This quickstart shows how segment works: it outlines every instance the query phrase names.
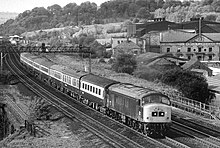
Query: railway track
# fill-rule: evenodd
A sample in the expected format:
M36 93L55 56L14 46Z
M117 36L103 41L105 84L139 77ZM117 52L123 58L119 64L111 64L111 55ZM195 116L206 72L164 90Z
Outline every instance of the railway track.
M181 123L188 126L203 132L210 135L214 137L220 137L220 127L218 126L216 126L210 123L204 122L203 121L194 119L192 121L189 117L189 119L180 118L176 116L171 117L173 118L173 121L180 123Z
M11 112L13 112L12 115L17 122L19 122L20 127L25 127L25 121L27 121L28 116L18 104L13 101L13 96L11 94L7 94L6 96L5 94L5 100L7 101L8 107L9 107ZM37 137L48 136L50 135L50 133L42 128L36 125L34 125L36 133L36 135Z
M188 143L185 143L178 140L175 140L175 138L166 137L161 139L153 139L149 137L143 135L136 131L124 126L123 124L114 121L108 117L94 111L90 111L94 109L92 109L82 104L81 105L77 104L73 105L74 98L72 98L64 94L60 95L60 93L56 89L57 95L50 94L49 92L45 93L46 92L43 92L47 90L43 89L49 86L44 83L38 84L33 84L33 78L31 81L32 84L26 84L28 87L33 89L33 91L39 95L47 100L49 100L45 98L49 98L53 100L54 101L49 101L53 104L70 118L77 118L77 120L81 121L87 129L92 130L92 132L97 134L100 136L105 138L113 146L116 147L182 147L186 148L190 147ZM20 76L21 79L29 79L29 78L22 76ZM42 94L39 94L39 88L41 89L40 93ZM88 114L91 118L88 118ZM23 84L24 83L26 82L23 80ZM9 63L13 63L12 61ZM55 96L59 96L59 98L57 97ZM37 90L38 92L35 91ZM97 132L100 131L102 132Z
M86 111L90 110L90 115L89 116L82 112L82 109L81 111L76 109L75 107L78 106L78 109L82 108L82 103L80 107L79 104L78 104L73 107L73 99L72 97L70 101L70 97L63 94L62 95L62 96L58 97L56 97L62 94L59 93L61 92L56 91L56 95L52 94L54 93L54 88L52 93L42 87L43 86L45 87L46 84L40 84L42 85L37 84L32 80L23 74L22 73L16 66L17 65L11 65L13 66L9 69L14 73L18 73L20 75L18 75L21 81L31 89L38 95L43 98L49 101L50 103L54 105L68 116L68 117L73 118L77 117L77 120L81 121L85 127L94 133L99 137L103 139L108 142L108 143L114 147L156 147L169 147L149 137L144 136L124 126L125 125L122 126L123 132L120 133L121 128L118 128L116 124L112 124L112 123L116 123L118 122L113 122L110 118L106 117L101 119L106 120L105 123L109 123L107 121L112 121L110 122L112 126L108 127L108 126L100 122L100 120L94 119L93 118L98 115L100 116L98 117L105 116L101 114L96 112L92 119L90 116L95 113L91 109L86 106L83 107L84 111L86 107ZM13 63L9 57L10 61L7 64L9 65ZM26 80L30 81L28 84ZM59 99L61 98L66 98L64 99Z

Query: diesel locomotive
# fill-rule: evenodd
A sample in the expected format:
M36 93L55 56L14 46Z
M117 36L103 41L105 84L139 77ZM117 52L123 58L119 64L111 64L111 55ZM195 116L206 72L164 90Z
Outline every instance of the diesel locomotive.
M150 135L166 135L167 131L168 131L171 124L171 110L170 99L165 95L157 91L127 83L123 83L103 77L89 73L74 70L62 65L57 64L45 58L41 58L32 54L28 53L22 53L20 56L20 61L23 65L32 75L36 77L42 81L68 95L75 99L120 122L125 124L145 134Z

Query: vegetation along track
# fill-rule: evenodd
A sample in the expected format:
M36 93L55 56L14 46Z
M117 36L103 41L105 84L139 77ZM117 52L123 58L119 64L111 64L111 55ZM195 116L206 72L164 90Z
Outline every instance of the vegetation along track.
M16 120L18 122L19 122L21 128L25 126L25 121L26 121L28 116L26 112L24 112L22 108L16 104L13 100L13 96L10 94L8 94L4 96L9 105L7 106L11 108L10 111L11 112L13 112L12 115ZM40 137L45 136L47 136L51 134L47 131L36 125L34 125L36 132L36 136Z
M7 64L13 66L9 69L14 72L12 73L17 73L22 82L34 91L38 95L43 98L47 100L54 105L68 116L68 117L73 118L75 117L84 124L85 128L86 128L94 133L99 137L103 139L113 146L116 147L170 147L161 143L154 139L145 136L119 123L114 121L106 116L94 111L90 108L76 101L72 98L53 89L53 93L49 93L49 89L52 89L45 84L38 81L38 83L42 83L40 85L33 81L36 79L31 79L26 76L16 67L19 66L18 61L13 62L9 55L8 59L11 60ZM13 64L17 62L17 66ZM31 82L25 82L26 80ZM17 58L14 57L13 60Z

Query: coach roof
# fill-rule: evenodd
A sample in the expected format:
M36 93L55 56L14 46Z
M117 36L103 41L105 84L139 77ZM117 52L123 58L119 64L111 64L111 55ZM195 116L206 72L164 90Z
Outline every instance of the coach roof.
M142 97L146 96L146 95L159 93L159 92L146 88L138 86L136 86L132 84L125 83L121 83L119 84L115 84L110 86L109 89L111 91L125 95L136 99L142 99Z
M96 85L102 87L107 87L112 84L119 83L118 81L113 80L103 77L98 76L93 74L89 74L87 75L86 75L82 77L82 81L88 82Z
M89 73L86 72L72 69L65 67L67 68L64 68L62 72L65 74L75 78L80 78L80 77L85 75Z

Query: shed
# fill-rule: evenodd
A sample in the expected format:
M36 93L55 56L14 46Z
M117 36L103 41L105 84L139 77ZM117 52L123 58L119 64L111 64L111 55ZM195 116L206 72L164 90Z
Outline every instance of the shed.
M125 41L113 48L113 55L111 56L115 57L120 54L126 53L130 54L139 55L141 52L141 48L133 42L128 40L126 41Z
M197 72L201 72L201 70L204 70L208 72L208 76L212 76L212 70L206 65L202 63L196 58L195 57L193 58L187 62L185 64L181 66L183 70L191 70L196 71L196 69L198 69Z

